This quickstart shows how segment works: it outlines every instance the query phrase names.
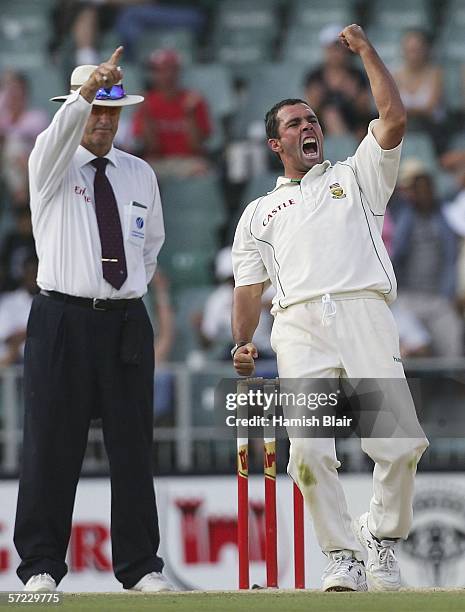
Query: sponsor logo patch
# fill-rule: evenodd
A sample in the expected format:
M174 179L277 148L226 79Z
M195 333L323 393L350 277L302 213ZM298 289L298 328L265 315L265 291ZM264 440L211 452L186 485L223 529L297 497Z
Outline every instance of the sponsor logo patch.
M339 183L335 183L329 186L329 188L332 199L341 199L346 198L346 194L344 191L343 187L341 187Z

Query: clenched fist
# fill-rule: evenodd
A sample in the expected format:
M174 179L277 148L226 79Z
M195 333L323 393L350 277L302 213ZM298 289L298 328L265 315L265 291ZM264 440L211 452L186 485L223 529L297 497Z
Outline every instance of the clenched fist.
M363 29L358 24L353 24L344 28L339 35L339 41L352 52L360 55L364 50L371 47L371 45Z
M238 348L234 354L233 360L233 364L236 371L240 376L251 376L255 368L255 362L254 360L258 358L258 353L257 349L253 343L249 342L249 343Z

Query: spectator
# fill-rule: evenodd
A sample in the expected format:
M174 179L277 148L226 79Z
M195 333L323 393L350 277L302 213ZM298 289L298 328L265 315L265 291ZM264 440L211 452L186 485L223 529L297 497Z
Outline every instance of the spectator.
M371 107L371 98L366 77L362 72L353 66L353 54L339 42L338 36L342 28L336 25L330 25L322 29L320 33L320 42L324 51L324 58L322 64L307 74L305 81L305 97L318 116L326 135L341 135L349 132L360 133L365 135L369 121L373 118Z
M137 142L137 148L142 157L152 165L159 178L170 176L184 177L205 174L209 168L204 148L205 142L211 132L209 113L206 102L197 92L183 88L180 84L180 58L177 52L170 50L159 50L152 53L149 60L153 79L152 86L145 95L145 101L135 113L133 123L133 133Z
M153 0L148 2L133 2L127 4L133 4L137 6L129 6L120 12L116 25L118 31L128 59L134 59L135 43L147 28L180 28L192 30L197 33L204 27L205 17L199 6L170 6L168 2L162 3Z
M73 64L99 64L98 43L102 33L111 29L115 23L119 11L125 5L141 3L145 0L58 0L52 10L51 18L52 22L52 37L49 43L49 50L55 60L63 43L71 35L75 49L75 56Z
M449 225L458 237L458 251L459 251L457 263L457 303L459 310L464 317L465 313L465 172L462 167L461 185L461 189L456 195L448 204L444 209L444 215Z
M444 116L444 111L442 103L443 93L443 73L442 68L434 64L431 58L431 38L426 32L419 30L411 30L404 35L402 45L404 61L400 68L393 75L397 83L401 97L408 114L409 124L428 130L432 121L436 123L442 120Z
M457 184L458 190L465 188L465 150L461 149L452 149L444 152L441 156L440 161L443 168L453 176Z
M169 420L168 424L172 424L174 396L173 398L174 376L165 366L169 358L174 338L174 314L170 304L170 300L168 280L162 271L158 268L149 286L152 299L153 326L155 331L154 347L156 368L155 372L154 405L156 425L162 425L167 424L167 417Z
M27 161L37 136L46 126L48 122L47 114L43 110L29 108L28 93L28 81L24 74L12 71L6 71L2 77L0 85L0 107L2 111L0 118L0 142L1 162L3 178L14 206L25 206L28 202L28 184Z
M36 256L35 244L32 232L31 216L30 209L25 207L14 209L15 227L5 236L0 249L0 291L10 291L17 288L21 282L23 273L24 264L26 260L32 256Z
M174 315L170 304L169 287L168 280L159 267L150 283L150 287L154 305L153 309L155 322L155 339L154 343L155 359L157 364L166 362L169 358L170 352L172 348L174 332Z
M430 353L434 355L454 357L462 354L462 342L463 326L453 304L456 294L456 259L457 255L456 240L445 219L436 197L433 180L427 168L419 160L411 159L404 162L398 179L411 205L398 212L394 237L392 258L398 280L399 290L397 302L392 309L399 326L402 355L409 356Z
M135 43L146 28L187 28L197 32L203 27L205 19L202 11L197 7L170 6L168 2L160 3L156 0L58 0L52 10L51 16L53 29L49 45L50 52L55 59L64 41L71 35L74 43L76 64L99 64L99 44L102 34L110 30L114 27L119 34L125 49L126 59L135 60Z
M22 362L24 350L24 344L26 336L26 328L33 297L39 290L36 282L38 261L35 257L29 257L24 263L22 274L21 285L15 290L4 294L0 302L0 366L6 366Z
M215 274L219 283L207 299L199 327L200 336L203 347L211 350L221 359L230 359L231 337L231 317L234 281L230 246L222 248L217 255L215 263ZM270 313L271 303L274 294L272 286L262 295L262 310L259 323L254 336L254 342L259 352L261 359L275 359L270 342L270 338L272 323L272 317Z

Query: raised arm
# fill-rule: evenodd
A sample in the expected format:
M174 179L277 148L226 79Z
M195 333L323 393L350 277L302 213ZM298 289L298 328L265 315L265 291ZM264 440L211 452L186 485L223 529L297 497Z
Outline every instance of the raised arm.
M84 130L92 108L92 103L99 87L110 87L121 79L121 72L117 64L123 52L123 47L118 47L108 61L97 67L78 92L71 94L55 116L47 129L39 135L29 160L29 171L31 182L41 197L41 201L47 201L53 194L63 177L81 141Z
M244 376L249 376L253 373L255 365L254 360L259 356L256 348L252 341L253 335L257 327L259 321L261 309L261 299L264 286L264 282L250 285L236 287L234 291L232 314L232 332L235 343L246 343L238 348L234 354L233 359L234 366L238 374Z
M406 125L406 113L395 81L361 27L353 24L343 29L339 36L340 41L354 53L358 54L362 61L369 80L372 93L379 114L379 118L372 132L381 148L387 150L395 148L403 138Z

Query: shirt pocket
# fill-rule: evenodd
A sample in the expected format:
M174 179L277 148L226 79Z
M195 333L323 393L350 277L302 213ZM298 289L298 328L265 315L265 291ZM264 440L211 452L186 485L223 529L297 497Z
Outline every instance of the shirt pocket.
M146 225L148 209L146 205L133 201L125 205L124 213L125 221L125 242L140 248L144 246L146 230Z

